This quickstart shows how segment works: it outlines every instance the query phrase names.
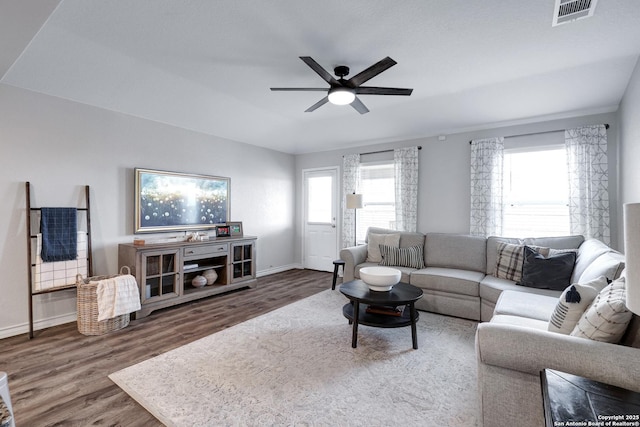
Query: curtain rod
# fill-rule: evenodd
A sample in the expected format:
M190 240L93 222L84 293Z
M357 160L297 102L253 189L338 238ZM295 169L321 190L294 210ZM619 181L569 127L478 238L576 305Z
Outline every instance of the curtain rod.
M360 155L368 155L382 153L388 152L392 152L395 150L393 149L386 149L388 150L383 150L370 152L360 153ZM418 150L422 150L422 146L417 146Z
M505 136L504 138L508 138L526 136L537 135L551 133L560 132L565 130L567 129L555 129L557 130L553 130L538 132L527 133L521 134L517 134ZM609 129L609 124L604 124L605 128L605 129ZM469 144L473 143L470 139Z

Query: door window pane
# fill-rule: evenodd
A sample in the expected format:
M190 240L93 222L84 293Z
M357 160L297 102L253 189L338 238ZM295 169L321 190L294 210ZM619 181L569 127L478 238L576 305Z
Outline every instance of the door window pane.
M316 177L308 177L307 214L307 222L312 223L332 223L332 177L326 176L320 176Z

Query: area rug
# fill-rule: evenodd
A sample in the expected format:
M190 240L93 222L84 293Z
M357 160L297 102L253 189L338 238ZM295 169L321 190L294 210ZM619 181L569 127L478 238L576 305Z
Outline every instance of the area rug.
M477 376L474 347L475 322L421 311L417 329L419 350L412 349L410 327L387 329L359 326L358 348L351 348L351 326L342 314L342 307L348 300L338 291L328 290L109 375L112 380L163 423L172 426L477 426Z

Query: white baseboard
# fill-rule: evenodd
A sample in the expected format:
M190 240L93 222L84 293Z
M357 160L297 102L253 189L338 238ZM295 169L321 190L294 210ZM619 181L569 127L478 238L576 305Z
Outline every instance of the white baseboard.
M70 314L61 315L34 321L34 331L54 326L77 321L77 313L68 313ZM29 329L28 322L23 324L0 328L0 339L6 338L26 333L28 333ZM261 277L294 269L301 269L304 267L300 264L288 264L290 265L281 266L264 270L257 272L257 277Z
M67 323L76 322L77 320L77 313L68 313L70 314L65 314L34 321L34 331ZM11 337L29 332L29 323L23 323L25 324L16 325L0 329L0 339Z
M290 270L295 269L301 269L304 267L300 264L288 264L290 265L281 266L264 270L258 271L256 274L257 277L261 277Z

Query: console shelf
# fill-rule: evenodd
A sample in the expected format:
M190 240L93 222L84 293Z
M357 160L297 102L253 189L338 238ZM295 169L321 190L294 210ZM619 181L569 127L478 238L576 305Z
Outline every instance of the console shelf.
M256 286L255 244L257 238L253 236L221 238L208 241L147 244L142 246L127 244L119 244L119 267L128 266L139 284L142 309L135 314L138 318L145 317L155 310L214 295L242 288ZM214 284L198 288L192 286L191 281L196 275L201 275L208 270L215 270L217 278Z

